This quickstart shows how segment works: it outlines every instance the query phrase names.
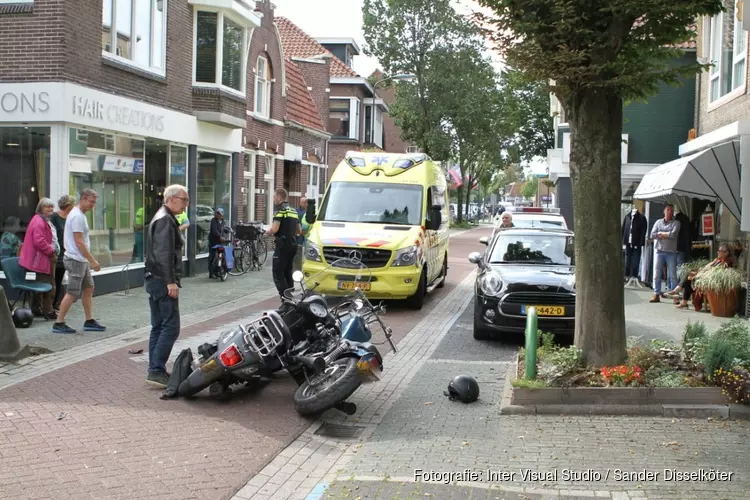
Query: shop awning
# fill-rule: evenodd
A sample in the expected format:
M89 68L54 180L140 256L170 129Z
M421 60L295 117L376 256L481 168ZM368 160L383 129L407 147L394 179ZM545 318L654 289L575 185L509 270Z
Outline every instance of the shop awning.
M635 199L650 200L660 200L674 204L681 197L695 198L721 202L728 211L739 221L741 217L740 186L739 141L734 140L707 149L689 156L677 159L657 167L645 175L633 196Z

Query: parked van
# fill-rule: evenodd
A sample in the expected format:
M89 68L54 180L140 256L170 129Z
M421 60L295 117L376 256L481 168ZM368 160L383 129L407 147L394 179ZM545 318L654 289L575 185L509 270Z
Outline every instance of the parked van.
M345 295L357 285L370 299L405 299L412 309L421 309L426 295L435 288L444 286L448 268L447 261L450 223L447 180L440 166L423 153L405 154L350 151L335 169L305 243L303 271L307 277L317 274L336 259L355 255L372 271L371 283L367 273L343 267L330 268L315 280L321 284L315 290L329 295Z

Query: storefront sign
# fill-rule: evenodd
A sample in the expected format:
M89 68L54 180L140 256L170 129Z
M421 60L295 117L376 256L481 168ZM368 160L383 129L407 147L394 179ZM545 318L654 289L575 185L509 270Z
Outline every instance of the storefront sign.
M704 236L710 236L714 235L714 215L710 213L706 214L705 213L701 215L701 234Z
M73 115L96 120L106 121L112 126L130 126L139 128L147 132L162 132L164 129L164 117L165 116L113 104L106 104L91 98L77 96L73 96Z
M101 170L107 171L127 173L143 173L143 168L144 164L143 160L124 157L110 156L106 156Z
M50 97L48 92L5 92L0 94L0 110L3 115L45 113L49 111L50 107Z

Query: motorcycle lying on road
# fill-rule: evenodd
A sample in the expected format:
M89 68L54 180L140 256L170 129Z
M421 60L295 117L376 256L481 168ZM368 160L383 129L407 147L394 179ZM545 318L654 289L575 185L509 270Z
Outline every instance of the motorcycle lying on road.
M225 400L231 393L231 386L238 384L251 384L278 371L286 370L298 384L294 397L295 411L304 416L319 414L329 409L335 408L350 415L356 413L356 405L346 401L362 383L378 380L383 368L383 359L375 344L371 342L373 335L371 325L378 324L394 353L396 349L391 339L392 333L379 316L386 310L383 305L374 306L358 287L336 307L329 307L326 297L313 292L319 284L315 282L316 275L303 282L303 272L297 271L292 277L301 290L290 289L285 292L280 309L266 311L259 317L220 335L216 343L200 345L193 372L179 385L179 396L190 397L208 387L211 397ZM330 264L326 269L333 267L366 270L371 273L368 267L353 258L341 258ZM316 283L311 288L305 286L310 282Z

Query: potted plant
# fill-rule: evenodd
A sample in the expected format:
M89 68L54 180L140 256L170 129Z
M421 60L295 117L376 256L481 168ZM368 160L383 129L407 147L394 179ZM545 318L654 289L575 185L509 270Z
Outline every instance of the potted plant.
M737 296L743 280L743 276L741 272L734 268L726 268L722 266L716 266L701 271L694 279L694 287L702 292L707 298L712 315L718 317L732 317L735 313L737 301Z
M679 283L688 276L691 271L697 271L701 269L711 262L710 260L706 259L696 259L689 261L682 264L677 268L677 274Z

